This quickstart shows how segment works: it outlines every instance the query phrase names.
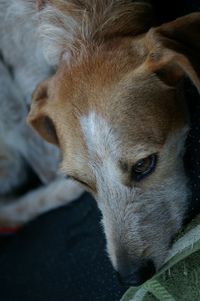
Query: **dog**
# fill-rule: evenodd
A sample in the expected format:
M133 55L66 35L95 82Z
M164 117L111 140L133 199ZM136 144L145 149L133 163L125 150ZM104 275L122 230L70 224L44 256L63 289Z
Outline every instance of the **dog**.
M12 231L15 227L24 223L44 212L56 207L66 204L76 199L83 193L83 189L71 180L66 180L63 176L58 175L57 171L59 160L59 152L57 148L43 141L26 123L26 118L30 104L32 92L37 84L53 72L53 67L46 63L36 36L36 23L38 10L35 1L6 1L0 0L0 96L0 184L0 226L9 227Z
M173 238L181 228L188 208L187 198L189 191L183 165L184 144L189 127L189 122L182 89L182 79L187 75L200 93L199 67L200 57L200 41L199 37L200 13L194 13L154 28L151 1L74 0L66 1L59 0L39 1L0 1L2 11L7 12L3 22L4 31L1 50L5 62L12 67L12 79L23 93L24 103L28 103L29 97L36 84L38 84L33 94L31 107L28 117L28 123L50 144L46 144L25 125L25 143L29 135L34 138L33 149L26 148L26 158L34 156L35 149L43 149L42 156L37 156L37 165L43 168L38 174L47 173L53 163L48 166L48 160L54 163L54 171L59 159L55 146L60 149L62 156L60 167L61 173L69 178L70 187L74 183L77 196L82 192L75 183L79 184L93 195L102 213L102 221L106 238L108 255L121 280L127 285L139 285L151 277L162 266L169 250ZM44 211L64 203L65 195L69 195L69 190L64 179L59 177L47 186L32 192L13 204L1 207L0 217L3 222L24 222ZM62 198L58 204L59 193Z

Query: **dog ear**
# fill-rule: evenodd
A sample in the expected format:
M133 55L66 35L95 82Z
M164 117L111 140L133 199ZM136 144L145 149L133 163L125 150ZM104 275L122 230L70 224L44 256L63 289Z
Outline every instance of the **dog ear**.
M48 95L48 80L45 80L37 86L37 87L33 93L32 97L32 101L31 108L29 114L27 118L28 123L40 134L40 136L50 143L57 145L59 145L55 126L52 119L50 118L48 113L46 104L47 104L49 96Z
M145 45L148 49L147 64L147 68L157 74L159 78L169 85L175 86L181 78L185 75L189 77L200 93L200 13L192 13L192 14L179 18L172 22L164 24L159 27L150 29L146 36Z

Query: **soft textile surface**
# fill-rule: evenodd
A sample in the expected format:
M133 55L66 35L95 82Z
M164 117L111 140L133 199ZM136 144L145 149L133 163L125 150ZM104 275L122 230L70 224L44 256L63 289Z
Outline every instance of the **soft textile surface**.
M165 301L200 301L200 215L198 215L186 228L174 244L165 264L162 269L158 274L138 288L130 288L126 293L121 300L124 301L154 301L158 300Z

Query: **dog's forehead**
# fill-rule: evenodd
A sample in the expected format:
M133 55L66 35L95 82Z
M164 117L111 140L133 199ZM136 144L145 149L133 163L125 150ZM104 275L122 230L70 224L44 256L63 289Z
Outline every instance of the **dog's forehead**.
M113 55L109 54L97 54L84 60L69 68L64 64L59 69L56 76L55 84L53 88L56 92L53 93L59 101L60 107L65 108L66 111L70 111L74 114L75 111L83 115L89 114L90 112L95 111L101 115L107 115L106 117L112 124L116 123L122 128L130 123L134 128L139 127L138 131L141 131L141 125L144 129L144 121L147 127L165 129L167 131L171 126L172 118L178 122L182 119L180 112L180 104L175 101L175 89L168 87L164 84L153 74L147 74L141 66L141 57L134 57L134 53L124 53L120 51L116 51ZM158 126L159 119L161 121Z
M94 111L93 111L86 115L82 116L80 119L80 123L83 136L89 155L102 160L108 157L119 159L119 164L121 158L126 157L127 159L134 156L138 160L137 155L142 156L160 147L160 144L152 136L151 143L147 140L142 139L138 139L137 134L134 140L126 141L126 137L122 136L118 128L113 126L111 122Z
M74 58L69 61L62 60L56 73L55 79L57 90L66 92L76 98L79 92L83 98L83 94L89 96L90 93L99 94L102 89L106 89L107 90L120 81L124 75L130 72L136 68L141 64L143 57L141 54L142 50L139 52L138 48L129 40L115 48L109 47L108 48L104 46L104 48L98 47L95 50L87 49L86 53ZM93 103L94 99L92 99Z
M137 153L144 155L152 152L157 148L163 145L169 133L175 127L181 127L183 123L183 115L178 104L176 102L174 89L167 87L163 84L153 75L146 75L140 68L136 63L135 58L130 58L130 53L125 60L122 54L118 52L116 57L101 55L79 63L70 69L63 64L57 72L55 84L53 88L55 96L57 100L57 108L60 118L56 120L59 130L59 135L62 131L63 148L67 158L75 157L79 150L82 163L88 160L88 155L100 154L102 159L108 153L119 159L124 156L128 159L135 155L135 161L137 158Z

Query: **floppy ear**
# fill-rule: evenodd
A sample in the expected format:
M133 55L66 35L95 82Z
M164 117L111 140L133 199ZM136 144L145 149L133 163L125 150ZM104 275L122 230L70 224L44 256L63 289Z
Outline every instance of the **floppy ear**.
M162 80L169 85L176 85L181 78L185 75L189 77L200 93L200 13L192 13L192 14L179 18L172 22L164 24L161 27L153 28L146 34L146 47L148 48L147 67L148 68L159 76L161 80Z
M57 145L59 144L55 126L52 119L49 116L47 108L47 104L49 96L48 95L48 80L45 80L37 86L37 87L33 93L32 97L32 101L31 108L29 114L27 118L28 123L40 134L40 136L50 143Z

